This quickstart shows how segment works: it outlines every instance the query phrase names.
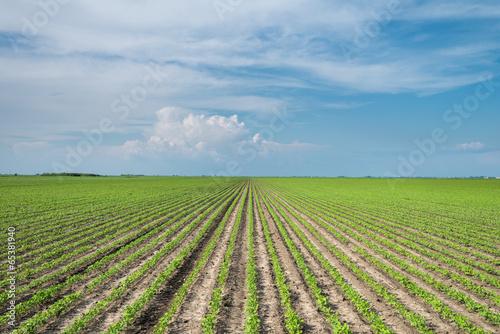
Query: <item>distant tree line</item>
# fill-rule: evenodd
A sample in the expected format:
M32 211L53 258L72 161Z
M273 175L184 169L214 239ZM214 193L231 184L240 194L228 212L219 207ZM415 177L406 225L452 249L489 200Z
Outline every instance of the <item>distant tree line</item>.
M44 173L39 175L44 176L63 176L84 177L100 177L103 175L88 173Z

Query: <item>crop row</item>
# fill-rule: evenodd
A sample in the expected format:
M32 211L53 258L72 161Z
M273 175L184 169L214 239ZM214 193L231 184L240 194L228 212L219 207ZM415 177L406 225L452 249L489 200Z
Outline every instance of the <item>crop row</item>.
M207 314L202 321L203 333L212 333L216 323L216 318L222 302L222 295L229 272L231 257L233 252L237 234L242 218L242 214L247 194L247 189L246 187L242 198L242 202L237 213L236 221L231 235L229 244L225 254L224 261L221 266L217 281L217 287L213 290Z
M279 259L271 237L267 221L262 210L260 201L256 201L261 223L262 224L269 254L271 258L273 269L275 276L275 282L281 297L281 303L284 308L285 318L285 323L286 327L290 333L295 334L302 332L302 325L303 319L295 313L290 297L290 287L286 283L286 277Z
M140 256L146 253L156 245L175 232L187 222L193 218L195 218L176 238L168 243L145 264L141 269L130 276L111 292L110 297L98 303L70 326L67 331L76 332L85 327L87 323L101 311L105 306L118 297L134 282L149 269L153 267L161 258L164 255L174 247L208 214L219 204L224 200L228 200L231 192L226 194L215 203L208 203L186 216L184 212L182 212L159 227L142 236L142 237L124 247L118 252L104 258L100 261L87 269L88 274L93 271L128 251L151 237L156 237L152 242L138 250L116 265L94 279L88 286L85 293L91 292L107 278L122 270ZM32 332L37 328L45 323L49 319L65 310L69 305L84 296L80 292L76 292L71 295L60 301L54 304L47 310L36 315L19 328L20 332ZM178 222L162 234L161 231L176 221ZM83 279L85 275L80 275L79 280ZM185 217L178 221L183 215Z
M131 322L140 311L145 306L147 302L151 300L164 283L178 267L182 264L184 259L200 242L217 217L225 208L227 209L221 222L211 242L204 252L205 257L202 257L202 262L205 262L213 249L227 221L232 209L241 195L240 191L238 196L227 199L211 216L200 231L194 240L181 250L179 254L162 273L158 276L150 287L131 305L126 308L122 317L108 329L107 334L113 334L118 333L129 326ZM171 311L166 313L160 320L160 328L168 324ZM187 289L184 285L176 296L184 295ZM181 303L175 300L171 307L178 307ZM228 210L228 203L231 203ZM197 220L200 220L201 215Z
M389 267L369 255L359 247L354 248L375 265L383 270L400 283L411 291L416 295L422 297L425 301L431 305L446 318L447 317L458 324L461 327L466 329L470 332L477 333L482 333L483 329L473 326L467 318L452 311L446 306L435 296L421 288L415 284L410 282L407 277L401 274L397 273ZM478 303L464 294L457 291L446 285L415 269L396 257L392 256L390 258L399 264L401 268L406 269L418 276L425 278L426 282L432 285L438 289L445 292L451 297L464 304L471 310L485 316L487 320L493 324L498 325L498 314L494 313L485 306ZM365 243L373 249L381 251L375 244L368 242L348 229L343 227L343 230L360 241ZM326 223L318 222L337 236L338 232L325 224ZM348 224L354 229L361 229L359 220L355 223ZM294 202L287 197L289 204ZM339 238L345 243L345 237ZM386 257L389 257L387 252L385 252ZM339 223L333 223L338 227ZM331 222L333 219L326 219ZM340 220L337 216L335 220ZM303 224L308 224L304 220ZM302 218L297 216L298 220ZM346 221L342 220L345 225Z
M247 296L245 308L246 320L244 329L247 334L255 334L259 332L260 324L260 319L258 314L259 304L257 280L257 267L255 257L254 232L254 223L255 225L253 207L253 187L249 187L248 218L248 238L247 242L248 246L248 262L246 270L246 284Z
M317 277L308 267L305 262L303 257L292 240L289 236L280 220L275 212L268 202L267 198L260 193L260 194L269 213L270 213L278 227L278 229L286 244L293 255L298 266L305 278L307 284L312 293L313 297L315 298L318 309L323 313L335 333L351 333L347 324L341 322L338 317L338 313L333 313L327 296L324 295L322 290L319 285ZM288 218L279 207L275 206L279 212L283 215L288 222L290 222ZM272 198L268 199L274 204L275 204Z
M425 320L422 316L407 310L405 306L397 300L396 296L390 293L379 283L363 271L343 253L332 244L305 220L293 211L287 211L297 219L325 246L357 276L367 284L380 296L396 309L400 313L411 321L411 324L417 328L421 333L431 333L428 327ZM385 324L383 320L372 308L369 302L364 299L343 277L330 262L325 259L323 254L314 246L301 229L283 212L283 214L287 222L302 240L308 248L321 263L330 273L337 284L351 302L372 326L378 333L391 333L392 331ZM285 204L275 197L275 200L282 205Z
M406 246L432 259L437 260L452 267L454 267L466 274L477 278L484 282L489 283L499 288L500 282L498 278L487 274L480 271L474 270L471 266L462 264L454 259L423 247L419 246L420 240L407 236L396 229L387 227L386 225L369 220L358 218L355 214L345 215L333 210L329 207L320 203L315 202L313 206L314 206L328 214L335 217L336 220L352 227L363 226L373 231L382 235L386 238L391 239L398 243ZM307 199L303 201L311 205L311 201Z

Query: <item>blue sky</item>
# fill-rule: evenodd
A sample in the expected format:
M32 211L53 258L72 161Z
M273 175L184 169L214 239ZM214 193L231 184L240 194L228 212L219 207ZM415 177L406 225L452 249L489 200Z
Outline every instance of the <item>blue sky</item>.
M102 1L56 0L28 1L8 0L0 2L0 173L86 172L106 174L212 175L405 176L458 176L481 175L500 176L500 6L497 1L326 1L240 0L190 1L116 0Z

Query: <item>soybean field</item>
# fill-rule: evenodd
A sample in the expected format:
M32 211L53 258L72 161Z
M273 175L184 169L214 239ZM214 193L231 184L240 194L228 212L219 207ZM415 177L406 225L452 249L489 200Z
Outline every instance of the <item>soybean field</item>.
M0 177L0 258L2 262L0 300L0 333L395 333L500 333L500 180L468 179L282 178L154 177L29 177Z

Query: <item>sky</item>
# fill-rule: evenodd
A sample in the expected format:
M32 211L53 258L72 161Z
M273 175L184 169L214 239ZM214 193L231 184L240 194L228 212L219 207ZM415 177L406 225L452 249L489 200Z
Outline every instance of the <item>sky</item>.
M25 174L71 172L110 174L270 176L424 176L429 177L500 176L500 5L498 1L464 0L411 1L407 0L310 0L306 1L262 0L164 0L5 0L0 3L0 174Z

